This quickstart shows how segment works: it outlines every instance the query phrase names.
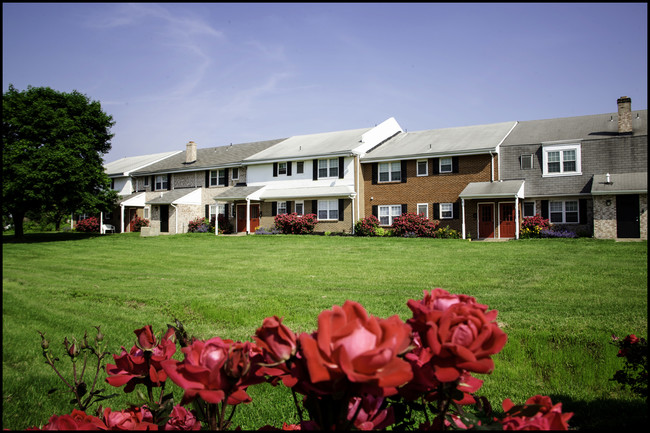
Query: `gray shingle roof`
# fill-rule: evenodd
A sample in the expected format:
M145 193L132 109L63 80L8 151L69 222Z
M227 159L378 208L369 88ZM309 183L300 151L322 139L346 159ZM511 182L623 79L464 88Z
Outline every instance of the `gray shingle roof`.
M515 121L492 124L448 128L401 133L367 153L361 162L367 162L381 160L386 160L391 158L400 159L423 157L434 157L440 155L456 155L483 152L488 152L496 149L516 124Z
M160 196L152 198L146 201L146 204L170 204L179 199L201 188L192 188L190 189L179 189L167 191L160 192Z
M207 148L197 148L197 159L194 163L186 164L186 151L183 151L158 163L148 166L142 170L135 171L133 174L138 175L144 175L156 173L168 173L201 170L202 169L232 166L241 164L244 159L248 157L264 150L283 141L284 139L271 140L237 144Z
M459 195L459 197L468 199L471 198L506 197L513 197L516 195L521 198L523 198L523 180L510 180L512 181L480 182L469 183Z
M606 182L607 178L606 174L593 176L593 181L591 193L595 195L629 193L636 193L647 192L647 172L643 173L634 173L610 174L609 183Z
M511 145L534 144L545 142L579 139L587 140L614 137L618 135L618 114L614 113L541 120L520 121L504 142L503 146ZM632 110L632 124L634 131L633 135L647 135L647 110Z

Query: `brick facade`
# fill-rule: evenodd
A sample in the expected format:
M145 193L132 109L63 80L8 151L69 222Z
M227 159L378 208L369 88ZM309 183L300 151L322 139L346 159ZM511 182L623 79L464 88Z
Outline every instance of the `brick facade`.
M343 212L343 221L324 221L316 224L314 231L318 233L330 232L343 233L351 233L354 225L353 216L353 208L351 199L343 199L343 210L339 208L339 212ZM272 214L272 201L265 201L260 204L260 227L267 229L271 229L274 225L274 217ZM307 214L313 213L318 215L318 209L313 207L312 198L298 201L304 201L304 213ZM295 209L292 205L292 211Z
M617 238L617 226L616 199L616 195L600 195L594 197L593 211L594 215L594 237L601 239L613 239ZM648 214L647 203L647 194L641 194L639 197L639 207L640 213L639 217L640 239L647 240Z
M417 212L417 204L427 203L429 219L433 219L433 203L457 203L458 215L454 215L454 219L439 219L441 227L447 226L460 232L462 228L462 210L459 195L470 182L489 182L493 173L496 178L498 172L497 157L486 154L478 155L458 156L458 173L432 174L432 159L428 160L429 170L428 176L417 176L417 160L406 160L406 182L372 182L373 163L362 163L362 183L364 192L363 215L371 215L373 206L406 204L408 213ZM466 225L471 224L472 213L466 210ZM492 168L491 158L495 162Z

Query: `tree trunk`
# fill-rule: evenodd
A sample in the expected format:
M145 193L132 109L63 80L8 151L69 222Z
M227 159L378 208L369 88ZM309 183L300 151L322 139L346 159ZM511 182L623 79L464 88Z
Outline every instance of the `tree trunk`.
M14 232L15 230L14 237L17 239L24 239L24 226L23 224L24 220L25 212L21 211L12 211L11 213L14 225Z

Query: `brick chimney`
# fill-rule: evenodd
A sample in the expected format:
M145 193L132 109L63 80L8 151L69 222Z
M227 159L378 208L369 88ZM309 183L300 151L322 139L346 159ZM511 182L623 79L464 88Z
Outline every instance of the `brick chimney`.
M192 163L196 161L197 157L197 147L195 142L191 141L189 141L186 146L186 159L185 163Z
M632 122L631 103L631 98L624 96L617 100L618 110L618 130L619 134L632 134L633 132Z

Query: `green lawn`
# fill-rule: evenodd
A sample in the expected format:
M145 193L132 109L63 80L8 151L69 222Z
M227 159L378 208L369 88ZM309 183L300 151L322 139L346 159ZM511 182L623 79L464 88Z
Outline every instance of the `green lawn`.
M279 315L294 332L314 331L318 313L348 299L360 302L371 314L382 317L398 314L404 321L411 316L406 301L421 298L424 290L440 287L453 293L470 295L500 313L497 320L509 337L505 349L495 357L496 368L492 376L476 375L485 381L479 394L487 396L497 410L506 396L518 403L535 394L549 395L575 414L569 425L581 428L619 428L647 423L646 402L609 380L622 363L610 341L612 334L647 336L647 242L620 242L586 239L544 239L489 243L458 240L305 236L277 236L216 237L205 233L141 238L135 234L92 236L73 234L28 235L29 242L13 243L5 236L3 246L3 428L22 429L46 422L50 415L71 412L68 394L46 392L61 385L42 359L38 330L47 334L53 350L62 355L63 336L82 337L85 330L92 334L94 325L100 325L113 354L134 344L133 330L148 324L161 331L177 317L190 333L202 339L216 336L238 340L249 339L266 316ZM268 423L277 427L296 420L290 395L283 387L260 386L250 390L254 403L239 409L234 422L246 429L256 429ZM122 410L133 397L133 393L107 401L107 405Z

